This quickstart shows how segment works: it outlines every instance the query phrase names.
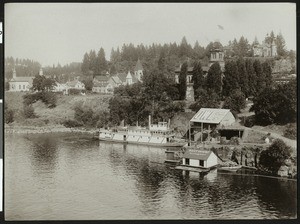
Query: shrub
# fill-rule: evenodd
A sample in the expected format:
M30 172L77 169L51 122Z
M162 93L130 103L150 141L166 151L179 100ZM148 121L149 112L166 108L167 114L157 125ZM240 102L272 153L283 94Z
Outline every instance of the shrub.
M244 126L249 127L253 127L255 123L255 116L250 116L245 118Z
M68 90L68 93L71 95L79 95L81 92L81 90L72 88Z
M295 140L297 137L297 128L296 123L291 123L289 124L288 124L284 132L284 137L285 137Z
M53 108L57 106L56 105L57 99L55 94L51 92L42 92L41 95L40 100L41 98L42 102L46 104L49 108Z
M31 105L27 106L29 105L24 105L23 112L25 118L35 118L37 117L34 111L34 109Z
M63 122L62 123L65 127L70 128L75 127L79 127L83 125L82 123L75 120L74 120L68 119L70 120L66 120Z
M5 109L5 123L8 124L14 122L14 111L11 109Z
M291 154L291 148L284 143L281 139L276 139L268 148L267 150L261 152L259 164L265 170L272 173L276 173L281 166L283 165L285 160L290 158Z

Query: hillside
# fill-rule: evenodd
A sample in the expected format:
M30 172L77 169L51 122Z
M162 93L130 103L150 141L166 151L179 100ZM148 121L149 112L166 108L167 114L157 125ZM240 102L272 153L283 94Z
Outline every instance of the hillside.
M79 95L74 96L72 95L67 96L65 95L57 95L57 105L55 108L51 109L48 108L40 101L33 104L34 109L36 114L39 118L31 119L24 119L22 114L23 104L23 96L26 94L24 93L5 92L5 101L9 109L13 109L15 112L15 121L12 123L15 125L23 125L42 126L46 124L49 125L58 125L63 121L67 119L72 119L74 115L74 110L75 106L79 105L92 108L94 111L107 110L108 108L108 103L111 96L107 95L87 95L83 96Z

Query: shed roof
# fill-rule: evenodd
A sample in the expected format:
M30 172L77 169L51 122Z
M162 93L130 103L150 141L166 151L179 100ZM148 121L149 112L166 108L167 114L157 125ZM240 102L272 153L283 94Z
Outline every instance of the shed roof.
M195 149L187 149L185 153L183 154L183 158L195 159L200 160L207 160L211 154L212 153L213 153L212 151L208 151Z
M207 108L201 108L193 117L190 121L192 122L209 123L217 124L220 123L227 114L227 113L231 113L229 109L225 109Z

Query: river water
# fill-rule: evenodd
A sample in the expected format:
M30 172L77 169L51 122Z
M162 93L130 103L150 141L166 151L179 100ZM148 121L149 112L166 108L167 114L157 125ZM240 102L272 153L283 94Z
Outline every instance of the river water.
M165 154L165 149L145 146L116 144L94 141L89 137L81 135L59 134L46 134L24 135L5 135L5 198L4 211L6 220L78 220L153 219L276 219L295 218L297 211L296 191L297 193L296 181L236 174L220 173L214 171L204 176L194 173L187 175L180 171L171 169L164 164Z

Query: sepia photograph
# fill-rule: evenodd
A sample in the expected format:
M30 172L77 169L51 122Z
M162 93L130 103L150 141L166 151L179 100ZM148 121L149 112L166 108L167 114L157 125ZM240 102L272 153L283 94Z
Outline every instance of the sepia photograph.
M4 175L3 208L5 221L72 220L285 220L297 219L297 138L296 3L5 3L4 8L4 93L3 108L4 144L3 163Z

